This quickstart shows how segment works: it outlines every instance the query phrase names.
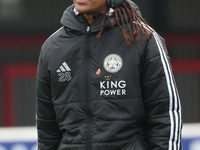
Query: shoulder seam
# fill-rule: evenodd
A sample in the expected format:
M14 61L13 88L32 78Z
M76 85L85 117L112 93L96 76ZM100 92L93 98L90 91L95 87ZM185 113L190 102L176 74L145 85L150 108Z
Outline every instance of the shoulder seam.
M57 42L60 38L60 36L61 38L63 34L60 34L56 39L55 41L52 40L52 44L48 47L45 54L43 58L45 59L49 51L55 44L56 42L57 44ZM63 27L60 28L56 31L50 36L49 37L46 41L51 39L52 38L53 38L54 35L63 29L65 28Z

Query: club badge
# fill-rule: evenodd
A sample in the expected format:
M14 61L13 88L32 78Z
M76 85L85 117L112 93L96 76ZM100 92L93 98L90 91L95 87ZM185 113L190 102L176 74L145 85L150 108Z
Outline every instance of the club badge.
M121 69L123 65L123 61L121 57L117 54L109 54L109 55L105 57L103 64L105 70L110 73L116 73L121 70Z

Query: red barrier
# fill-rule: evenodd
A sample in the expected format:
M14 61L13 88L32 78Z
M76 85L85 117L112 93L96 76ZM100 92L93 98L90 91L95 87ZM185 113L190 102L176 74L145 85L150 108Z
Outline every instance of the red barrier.
M35 63L27 64L8 64L4 66L2 70L3 78L3 107L3 122L4 126L14 126L15 124L15 95L14 84L15 80L19 79L20 78L35 78L36 76L37 68L37 64Z

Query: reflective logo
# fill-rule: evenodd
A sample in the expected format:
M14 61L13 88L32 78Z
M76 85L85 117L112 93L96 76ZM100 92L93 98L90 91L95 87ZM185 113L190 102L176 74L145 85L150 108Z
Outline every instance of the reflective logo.
M70 67L68 66L66 62L63 62L62 64L56 72L58 73L59 78L59 82L61 82L70 81L72 78L70 71L71 71Z
M123 61L121 57L117 54L109 54L104 60L103 65L105 70L110 73L117 73L120 69L121 71L121 69L123 65Z
M114 95L119 96L126 95L126 82L125 80L113 81L111 80L112 76L108 76L110 75L106 76L105 75L105 79L104 81L100 81L99 85L100 87L100 95L103 96L103 95L105 96L109 96Z

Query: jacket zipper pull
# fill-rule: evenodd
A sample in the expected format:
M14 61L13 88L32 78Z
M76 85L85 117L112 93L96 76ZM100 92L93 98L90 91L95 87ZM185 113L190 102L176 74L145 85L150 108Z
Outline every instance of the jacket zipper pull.
M87 26L87 32L88 34L90 30L90 26Z

